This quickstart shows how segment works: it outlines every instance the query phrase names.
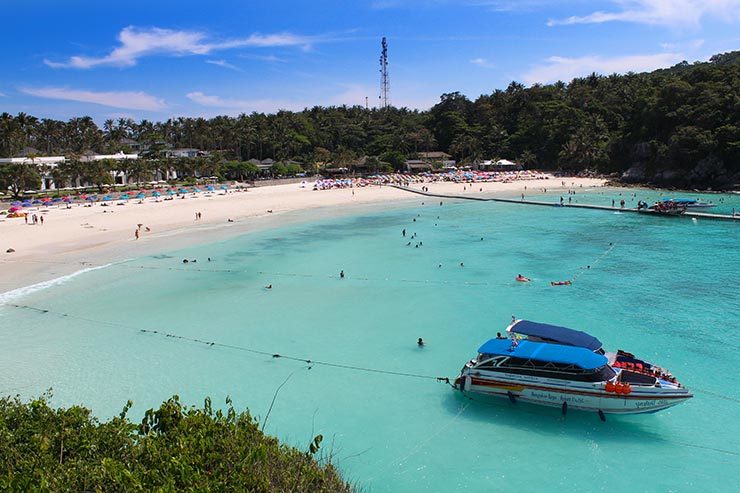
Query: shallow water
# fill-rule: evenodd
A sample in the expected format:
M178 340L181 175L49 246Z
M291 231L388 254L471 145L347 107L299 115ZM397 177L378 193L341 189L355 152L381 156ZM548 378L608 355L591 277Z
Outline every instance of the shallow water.
M229 394L237 406L264 418L277 389L283 382L265 429L304 449L314 434L323 433L325 449L348 478L368 491L550 491L557 487L573 491L613 490L624 486L637 491L735 491L740 475L740 389L732 382L740 361L738 284L740 224L491 203L452 203L426 199L426 206L332 220L258 233L192 249L137 259L79 275L62 284L15 298L12 303L46 310L0 306L0 342L6 351L0 362L0 392L33 396L52 386L55 404L83 403L102 416L117 414L128 398L135 400L132 418L176 392L185 402L200 403L207 394L219 403ZM269 356L274 353L339 364L429 376L454 376L482 342L504 329L512 316L569 326L596 334L609 349L623 348L666 367L697 394L690 402L652 416L612 417L602 424L595 414L572 412L562 420L559 410L493 400L469 400L435 380L302 363ZM166 334L235 346L227 348L170 337ZM574 279L572 287L549 287L549 280ZM513 281L518 272L535 280L528 285ZM418 336L428 341L424 349L416 346ZM244 348L265 351L266 355L247 352ZM183 265L182 258L199 260Z

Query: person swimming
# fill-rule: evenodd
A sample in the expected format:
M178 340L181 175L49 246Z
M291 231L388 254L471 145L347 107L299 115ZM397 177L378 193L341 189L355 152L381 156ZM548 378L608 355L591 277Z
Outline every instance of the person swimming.
M518 274L515 279L519 282L530 282L531 280L531 279L521 275L522 274Z
M417 343L417 344L419 347L423 347L425 344L425 343L422 338L418 338Z

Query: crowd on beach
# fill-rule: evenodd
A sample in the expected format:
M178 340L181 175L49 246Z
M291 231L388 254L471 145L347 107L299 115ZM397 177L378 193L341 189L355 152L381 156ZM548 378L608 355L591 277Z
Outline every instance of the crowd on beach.
M339 188L351 188L384 185L392 185L407 186L415 184L444 182L463 183L509 183L517 181L547 179L550 175L536 171L525 170L521 171L466 171L458 170L442 173L434 173L428 172L417 174L404 174L398 173L373 175L368 177L336 178L319 179L314 183L313 190L325 190Z

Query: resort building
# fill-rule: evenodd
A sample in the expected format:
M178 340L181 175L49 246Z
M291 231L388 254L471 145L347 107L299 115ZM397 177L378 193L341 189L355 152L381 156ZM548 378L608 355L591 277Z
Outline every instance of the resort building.
M7 164L35 164L41 176L41 186L40 191L54 190L64 188L82 188L92 185L78 178L72 183L55 183L52 170L59 165L70 160L63 156L27 157L0 158L0 165ZM130 154L120 153L103 155L99 154L85 154L78 159L82 164L104 160L117 161L118 165L111 173L114 185L127 185L131 183L127 174L126 162L139 159L139 155L135 153ZM163 171L155 169L153 180L158 181L178 178L175 169Z

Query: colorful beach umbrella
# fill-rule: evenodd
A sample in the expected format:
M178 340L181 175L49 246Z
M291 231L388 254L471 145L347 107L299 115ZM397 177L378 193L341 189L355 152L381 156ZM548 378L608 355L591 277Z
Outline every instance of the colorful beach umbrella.
M141 199L143 199L147 196L143 193L138 193L136 196L136 198Z
M106 195L101 199L104 201L109 201L113 200L113 197L109 196L111 195Z
M153 197L157 197L161 196L161 193L159 191L155 191L151 193Z

